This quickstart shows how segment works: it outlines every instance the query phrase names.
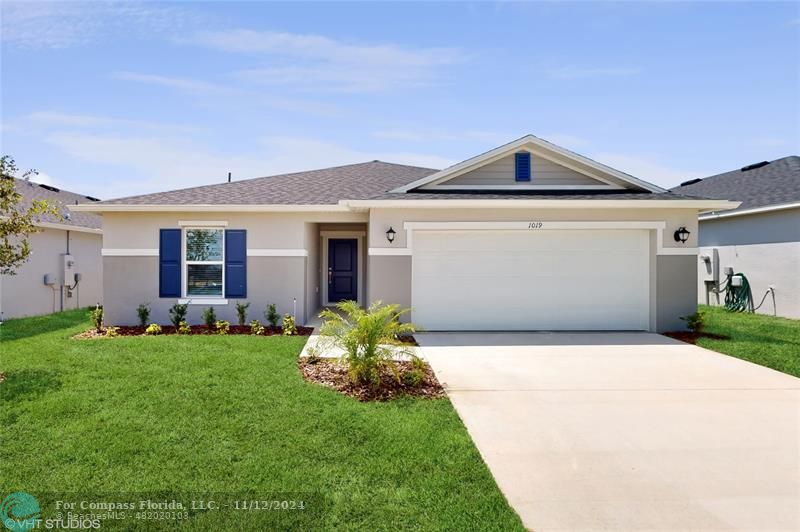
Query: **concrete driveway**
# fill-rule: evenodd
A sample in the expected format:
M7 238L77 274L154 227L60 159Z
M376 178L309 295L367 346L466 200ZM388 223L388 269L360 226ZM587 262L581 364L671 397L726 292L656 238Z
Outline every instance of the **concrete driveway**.
M426 359L430 362L505 496L521 516L525 526L538 532L560 530L800 530L800 379L714 352L648 333L429 333L416 335Z

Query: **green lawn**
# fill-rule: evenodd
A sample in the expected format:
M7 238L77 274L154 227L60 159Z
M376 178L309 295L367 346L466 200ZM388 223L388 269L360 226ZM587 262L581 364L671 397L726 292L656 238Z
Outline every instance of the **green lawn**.
M706 312L706 332L727 336L726 340L702 337L696 343L703 347L771 368L800 378L800 320L793 320L758 314L730 313L719 307L700 306L700 310Z
M247 529L296 528L370 530L523 530L518 517L507 504L448 400L402 400L366 405L300 379L295 362L305 338L228 336L224 337L161 337L73 340L69 336L90 327L84 310L7 322L0 328L0 370L8 375L0 389L0 496L22 489L45 501L48 493L96 494L153 494L172 498L173 492L214 494L215 500L240 499L249 491L249 499L301 499L308 502L305 511L192 511L187 526L200 529Z

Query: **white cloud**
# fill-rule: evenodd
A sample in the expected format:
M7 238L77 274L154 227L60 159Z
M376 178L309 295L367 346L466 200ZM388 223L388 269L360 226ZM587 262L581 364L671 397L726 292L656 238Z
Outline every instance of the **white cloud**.
M392 44L353 44L323 36L282 32L235 29L236 30L200 33L192 38L179 39L178 42L198 45L229 52L249 54L270 59L271 65L242 70L236 73L241 80L267 85L294 85L316 90L351 92L369 92L401 87L405 88L429 85L437 80L441 68L464 61L466 57L455 48L410 48Z
M782 147L787 146L790 144L788 140L783 138L773 137L758 137L753 140L753 143L759 146L774 147Z
M237 89L194 79L165 76L124 71L112 73L112 77L121 80L152 84L193 93L206 93L229 94L237 92Z
M110 198L223 182L230 170L235 179L240 179L361 162L377 159L392 162L438 168L450 165L453 161L436 156L411 152L375 152L353 149L334 143L311 138L274 136L261 138L249 153L222 153L202 144L175 137L160 137L108 136L93 134L58 133L48 136L46 140L72 157L87 163L116 167L118 174L130 176L124 179L109 178L99 186L95 183L75 184L73 188L88 191L94 196Z
M4 1L0 6L2 13L0 24L3 41L25 48L62 48L90 43L98 39L119 36L121 32L127 34L134 33L151 37L155 34L168 34L181 31L196 20L197 16L181 8L150 3L118 2L76 2Z
M678 185L684 181L699 177L705 177L714 173L710 171L674 167L657 162L655 157L609 152L596 152L591 155L592 159L611 167L620 170L640 179L653 183L667 189Z
M562 67L552 68L547 71L547 75L552 79L561 80L573 80L603 77L626 77L635 75L639 73L641 69L628 67L589 67L563 66Z

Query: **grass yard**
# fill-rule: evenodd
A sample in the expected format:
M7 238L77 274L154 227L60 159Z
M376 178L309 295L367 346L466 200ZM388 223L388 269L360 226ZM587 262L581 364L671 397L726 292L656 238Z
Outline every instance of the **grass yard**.
M86 311L72 311L44 317L7 321L0 329L0 370L8 379L0 385L0 498L12 491L25 490L41 500L49 493L65 492L93 500L104 494L106 499L120 499L116 494L146 493L171 499L175 493L214 494L214 500L265 499L306 500L306 510L253 511L193 510L187 528L224 529L474 530L523 530L519 519L504 499L448 399L403 399L385 403L361 403L301 380L295 362L306 338L229 336L225 337L132 337L78 341L69 337L90 326ZM172 522L138 523L141 529L175 528Z
M800 378L800 321L758 314L730 313L719 307L700 306L699 309L706 313L706 332L730 337L725 340L702 337L697 340L697 345L761 365L795 376Z

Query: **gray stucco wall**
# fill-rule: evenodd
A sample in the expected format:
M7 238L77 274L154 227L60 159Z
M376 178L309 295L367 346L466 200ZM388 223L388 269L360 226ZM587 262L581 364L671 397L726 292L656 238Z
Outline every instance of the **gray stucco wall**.
M0 276L0 311L3 319L46 314L57 311L92 306L102 301L102 262L101 257L102 235L98 234L47 228L30 236L31 254L30 259L19 267L16 274ZM74 271L82 275L82 281L70 293L64 286L63 272L64 256L68 249L75 263ZM46 274L52 274L57 283L52 288L44 284L43 279ZM67 279L69 285L73 285L73 279Z
M800 242L800 208L756 214L731 217L725 217L701 221L699 228L699 243L700 247L791 242Z
M411 256L368 256L368 269L369 273L368 280L367 296L370 303L379 300L385 303L398 304L405 308L411 306Z
M104 272L105 312L106 323L110 325L136 325L138 321L136 309L140 303L149 303L151 308L150 322L169 324L168 309L177 302L177 298L160 298L158 294L158 257L105 257L103 263ZM293 298L297 299L297 321L304 324L307 320L305 289L306 283L305 273L307 257L248 257L248 296L245 301L249 301L248 320L257 319L264 321L263 311L268 303L275 303L280 314L293 313ZM236 323L237 317L235 306L239 299L229 299L227 305L213 305L218 318ZM202 311L210 305L189 305L188 320L190 324L202 324Z
M697 281L697 257L693 255L658 255L656 259L656 328L657 332L685 330L687 324L679 317L689 315L696 311L697 303L696 291Z

